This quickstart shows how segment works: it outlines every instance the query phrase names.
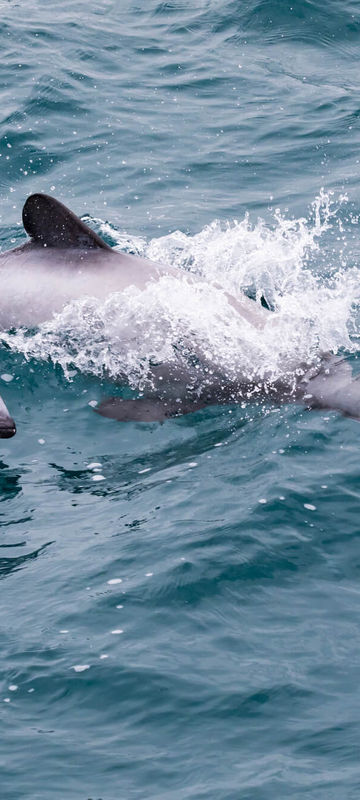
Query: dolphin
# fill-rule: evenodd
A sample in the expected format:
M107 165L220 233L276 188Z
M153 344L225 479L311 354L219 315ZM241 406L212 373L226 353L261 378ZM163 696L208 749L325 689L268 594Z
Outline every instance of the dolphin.
M1 296L0 313L0 327L4 330L15 327L36 327L75 299L89 294L104 300L111 292L120 292L132 284L142 289L151 281L157 281L163 274L179 275L179 270L128 254L115 251L69 209L53 197L38 192L28 197L23 208L22 217L25 230L29 238L24 244L0 255ZM319 366L303 365L295 385L284 380L271 384L252 384L240 374L235 381L226 381L223 376L216 374L197 383L198 372L195 376L174 365L158 365L153 368L154 389L145 396L128 400L118 397L111 397L102 401L94 410L101 415L121 421L162 422L167 418L189 413L212 404L234 404L261 398L278 402L302 402L306 407L338 410L344 415L360 420L360 382L352 379L352 371L346 361L326 354L322 359ZM226 294L229 303L254 328L261 328L273 313L245 295L241 298ZM16 426L3 401L0 397L0 438L9 438L15 434ZM191 282L199 279L190 275L186 278Z

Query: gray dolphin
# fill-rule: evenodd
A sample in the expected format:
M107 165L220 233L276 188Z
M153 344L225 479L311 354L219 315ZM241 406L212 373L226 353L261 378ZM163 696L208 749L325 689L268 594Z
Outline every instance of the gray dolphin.
M54 198L45 194L33 194L26 200L22 214L24 227L30 238L25 244L0 255L1 294L0 325L3 329L22 326L30 327L38 325L76 298L89 294L102 299L112 292L119 292L131 285L141 288L165 274L177 275L179 271L132 255L116 252L70 210ZM237 381L226 382L220 377L204 380L200 386L193 377L171 365L154 366L154 385L158 387L150 395L131 400L114 397L104 400L95 410L101 415L121 421L159 421L191 412L212 404L234 404L260 397L278 402L301 402L309 408L333 409L360 420L360 383L352 379L351 369L346 361L325 355L319 368L303 369L295 387L281 381L271 385L251 385L241 375ZM229 302L254 328L261 328L272 313L244 295L242 299L227 296ZM0 397L0 438L8 438L16 433L15 424L4 403ZM197 279L189 276L189 281Z

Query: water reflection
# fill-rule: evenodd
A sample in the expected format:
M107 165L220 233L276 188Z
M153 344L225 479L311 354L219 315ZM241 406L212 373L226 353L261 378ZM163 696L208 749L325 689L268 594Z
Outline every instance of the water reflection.
M58 473L58 487L60 491L65 491L75 494L90 493L98 496L125 497L129 499L137 494L164 483L188 473L190 462L212 453L214 448L228 442L230 437L242 435L242 431L246 428L247 418L243 410L237 407L232 409L212 407L198 414L188 415L163 426L157 426L155 432L149 433L149 425L128 426L126 432L128 437L130 429L134 438L123 442L121 426L114 427L114 433L118 438L120 453L94 456L94 461L83 466L65 467L54 462L48 464Z
M1 461L0 462L0 501L2 501L14 498L21 490L21 486L19 482L22 475L17 471L10 469L8 465Z
M20 570L26 563L35 559L48 547L55 542L51 541L44 544L37 549L29 553L16 557L6 557L0 558L0 579L7 576L12 573ZM19 546L23 544L25 543L19 543Z

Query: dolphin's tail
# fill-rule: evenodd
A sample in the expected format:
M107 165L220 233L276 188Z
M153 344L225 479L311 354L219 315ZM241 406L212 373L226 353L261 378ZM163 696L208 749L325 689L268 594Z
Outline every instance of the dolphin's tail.
M360 421L360 378L353 378L351 367L345 360L335 359L327 364L319 374L314 377L309 379L304 385L304 390L301 398L309 408L320 409L337 410L342 414Z
M4 402L0 396L0 438L10 438L15 435L16 431L16 426L14 421L10 415L6 406Z

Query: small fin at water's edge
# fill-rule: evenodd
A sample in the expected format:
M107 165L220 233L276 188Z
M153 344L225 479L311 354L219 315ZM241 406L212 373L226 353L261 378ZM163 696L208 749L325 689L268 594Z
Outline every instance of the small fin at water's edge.
M15 435L16 431L16 427L15 423L13 419L10 415L6 406L0 395L0 439L10 438Z

